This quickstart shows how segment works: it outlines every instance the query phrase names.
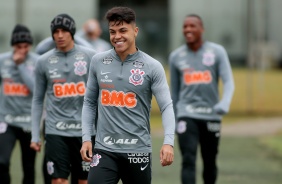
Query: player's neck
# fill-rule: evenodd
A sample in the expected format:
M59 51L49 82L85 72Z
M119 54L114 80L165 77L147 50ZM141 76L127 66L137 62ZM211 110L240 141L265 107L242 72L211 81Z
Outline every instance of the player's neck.
M65 46L58 47L57 45L57 49L63 52L67 52L74 48L74 41L71 42Z
M126 60L127 56L135 53L136 51L137 53L137 49L135 46L130 49L126 50L123 52L117 52L117 53L120 58L122 62Z
M203 40L199 40L198 42L191 43L187 43L188 47L193 51L196 52L200 49L203 44Z

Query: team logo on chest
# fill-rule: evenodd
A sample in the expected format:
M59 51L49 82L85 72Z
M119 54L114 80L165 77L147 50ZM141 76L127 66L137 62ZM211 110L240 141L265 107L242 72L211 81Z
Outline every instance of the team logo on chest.
M134 63L133 61L133 66L137 68L142 68L144 65L144 63L139 61L135 61Z
M129 83L130 83L136 86L138 85L142 85L144 80L143 74L144 76L145 72L140 70L141 69L133 69L129 72L131 72L131 76L129 78Z
M51 64L55 64L59 61L59 57L57 56L52 56L48 58L48 62Z
M87 73L87 66L86 68L87 62L83 61L78 61L74 63L75 68L74 70L75 74L81 76Z
M203 61L202 61L204 65L209 66L213 65L215 62L215 54L211 51L206 51L203 55Z
M84 59L85 55L82 53L76 53L74 56L75 59L79 61Z
M112 63L113 62L113 58L109 57L105 57L102 62L104 63L102 64L108 65Z

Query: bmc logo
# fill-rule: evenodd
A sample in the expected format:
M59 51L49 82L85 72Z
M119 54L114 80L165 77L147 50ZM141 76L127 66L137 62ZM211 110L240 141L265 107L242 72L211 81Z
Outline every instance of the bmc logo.
M3 88L3 93L8 96L27 96L31 93L30 92L26 85L19 83L9 83L5 82Z
M205 70L207 71L201 71L189 73L184 73L184 82L186 85L199 84L207 84L211 82L212 80L212 76L210 72L211 71Z
M114 91L102 90L101 93L101 104L105 106L112 106L121 107L134 108L137 104L136 94L135 94L131 92L125 93L121 91L121 92Z
M83 82L79 82L77 83L73 83L55 84L53 86L53 91L55 96L59 98L70 97L80 96L84 96L85 90L85 83Z

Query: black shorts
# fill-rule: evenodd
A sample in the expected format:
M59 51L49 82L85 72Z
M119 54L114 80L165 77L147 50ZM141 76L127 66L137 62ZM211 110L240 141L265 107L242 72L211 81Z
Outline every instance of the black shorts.
M90 169L88 177L88 184L116 184L121 179L123 184L151 184L151 177L152 173L151 172L152 162L151 153L117 153L109 152L104 150L94 149L93 157L90 165Z
M77 175L79 180L86 180L88 176L88 172L90 167L88 162L83 161L80 154L80 150L82 145L82 137L70 137L54 135L46 134L45 137L45 144L46 165L48 173L53 178L62 178L67 179L71 171L74 171Z

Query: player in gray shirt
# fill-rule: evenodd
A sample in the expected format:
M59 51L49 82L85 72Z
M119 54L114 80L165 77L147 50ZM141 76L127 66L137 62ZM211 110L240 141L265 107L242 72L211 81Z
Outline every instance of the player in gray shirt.
M197 15L192 14L186 17L183 24L183 33L187 43L172 52L169 58L172 96L177 122L176 130L178 135L180 148L182 156L182 165L181 178L182 184L191 184L196 183L195 178L195 167L198 143L200 144L204 167L203 174L204 184L214 184L216 180L217 174L216 157L218 152L218 148L220 135L221 120L222 116L228 112L234 90L234 83L231 68L227 54L224 48L220 45L203 40L202 35L204 30L201 18ZM223 94L221 100L218 92L219 79L223 80Z
M35 158L36 152L29 147L31 136L31 104L33 92L34 80L33 72L38 55L29 51L33 42L30 31L26 26L18 24L15 27L12 34L11 43L13 51L0 54L0 83L1 87L0 100L0 184L10 184L11 180L9 172L11 154L17 140L19 141L22 156L21 157L23 172L23 177L22 184L35 184Z
M52 49L56 48L56 45L52 37L53 36L51 36L44 39L40 42L38 44L35 49L35 51L36 53L41 55L47 52ZM74 42L75 44L90 48L93 48L91 44L87 41L79 36L77 36L77 32L73 37L74 37ZM45 184L51 184L51 178L47 172L47 170L45 162L45 156L43 159L43 172L44 180ZM71 178L72 183L77 183L77 179L75 178L74 177L74 173L72 173ZM46 118L43 118L43 133L45 133L45 127L44 123L45 121L44 119ZM42 114L46 114L45 112Z
M94 50L74 44L73 37L76 29L74 20L68 14L59 14L51 21L51 28L52 36L56 44L56 48L49 51L41 56L37 63L35 73L35 87L32 105L32 138L31 147L37 151L40 151L41 144L40 141L40 131L39 127L40 121L42 115L44 99L46 94L45 142L45 151L47 163L47 169L52 178L52 183L67 182L70 171L74 169L80 184L87 183L87 179L89 164L83 161L79 152L82 143L81 140L81 116L83 101L90 62L95 52Z
M150 115L152 95L155 96L162 115L162 121L164 129L164 140L163 145L160 151L160 159L162 166L169 166L173 161L174 153L173 153L175 121L170 93L164 70L160 62L151 57L137 48L135 43L135 39L138 33L138 28L135 21L135 13L132 9L125 7L114 7L105 14L109 24L110 41L115 48L105 52L99 53L92 58L84 101L82 116L82 127L83 145L81 149L82 158L86 161L91 161L88 179L88 184L116 184L121 179L124 184L147 184L151 183L151 161L152 143L150 133ZM96 126L97 130L94 153L92 153L91 133L98 114L98 120Z

